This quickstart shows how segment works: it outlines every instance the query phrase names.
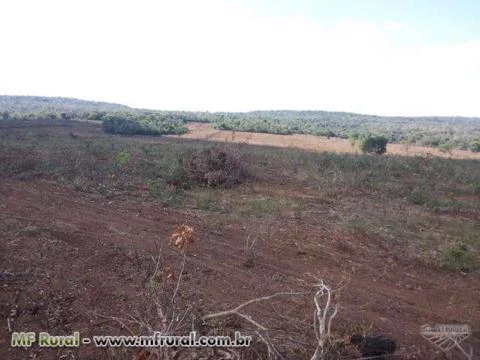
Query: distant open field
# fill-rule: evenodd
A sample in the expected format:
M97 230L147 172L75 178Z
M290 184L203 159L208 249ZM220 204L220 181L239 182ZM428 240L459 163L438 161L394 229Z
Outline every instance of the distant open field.
M182 138L240 143L245 143L255 145L262 145L295 148L313 150L322 152L351 153L359 153L358 147L353 147L347 139L332 137L331 138L300 134L284 135L261 133L242 132L226 130L220 130L213 128L211 124L207 123L188 123L189 132L180 136ZM446 158L467 159L480 159L480 153L476 153L466 150L453 149L451 152L443 152L436 148L406 144L388 144L387 149L387 154L408 156L425 155L429 154Z

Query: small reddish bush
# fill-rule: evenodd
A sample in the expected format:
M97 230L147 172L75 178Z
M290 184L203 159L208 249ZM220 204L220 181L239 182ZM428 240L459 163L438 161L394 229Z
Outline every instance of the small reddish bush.
M236 148L230 147L213 146L205 149L198 153L192 154L187 163L187 176L191 182L204 184L210 187L225 186L232 186L243 182L246 177L246 172L240 151Z

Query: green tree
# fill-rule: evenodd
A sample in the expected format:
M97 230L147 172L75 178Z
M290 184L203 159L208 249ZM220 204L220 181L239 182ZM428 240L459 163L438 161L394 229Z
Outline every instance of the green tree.
M473 142L472 141L471 147L470 145L471 151L476 152L480 152L480 140L478 140Z
M360 149L365 153L385 154L386 148L388 141L387 137L381 136L363 135L365 136L360 137L358 141Z

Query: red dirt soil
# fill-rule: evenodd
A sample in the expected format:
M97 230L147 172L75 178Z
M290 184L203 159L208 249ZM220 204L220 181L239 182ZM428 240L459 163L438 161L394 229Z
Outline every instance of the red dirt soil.
M244 245L247 233L262 232L262 227L253 219L245 221L222 221L221 215L192 210L175 210L162 208L158 203L133 196L108 201L103 198L78 192L72 189L44 181L29 182L9 181L0 184L0 219L7 235L0 243L0 269L2 273L0 297L2 319L13 318L12 329L16 331L49 331L58 335L78 331L85 336L116 333L129 335L119 324L108 320L108 316L124 316L135 311L142 295L143 280L139 271L156 251L159 242L166 243L175 225L186 224L194 228L197 240L188 250L185 280L182 285L191 289L195 295L189 300L203 313L227 309L252 298L289 290L301 291L305 289L299 279L305 279L307 274L315 274L336 284L347 278L339 299L341 306L337 323L372 323L376 332L388 335L397 340L399 359L440 359L444 357L419 335L419 326L428 323L470 323L475 330L468 342L480 350L480 279L478 274L459 274L442 272L400 259L389 249L376 246L371 239L353 238L317 215L300 220L292 219L290 214L281 215L268 224L269 236L258 243L253 266L245 267ZM3 325L0 329L0 358L5 359L101 359L120 358L106 351L86 345L75 351L64 349L14 349L9 346L10 336ZM253 188L245 186L235 189L236 197L255 191L261 193L268 188L257 185ZM173 264L180 258L175 250L167 248L168 258ZM319 201L318 209L328 213L334 205ZM28 226L36 226L40 231L21 231ZM310 308L305 310L309 319L313 311L313 301ZM265 314L259 311L254 316L259 321ZM131 358L134 350L125 350L127 358ZM296 190L292 186L283 189L288 192ZM301 252L298 246L298 239L302 240Z
M342 206L357 202L359 198L345 196L340 203L321 198L315 192L292 183L273 184L258 182L225 191L225 195L240 198L255 195L303 196L315 209L299 219L286 212L270 218L238 218L216 212L163 208L156 200L143 196L140 190L111 199L96 195L83 193L61 184L42 180L7 180L0 183L0 313L3 324L0 328L0 359L132 359L139 349L105 349L83 346L78 349L11 348L9 331L47 331L55 335L66 335L78 330L82 336L130 334L114 317L125 318L136 313L143 304L146 274L161 246L167 263L178 272L182 256L167 243L176 226L183 224L193 227L196 239L188 248L185 273L180 287L187 289L186 300L201 314L228 309L248 300L282 291L304 291L309 288L302 280L311 280L310 274L323 278L333 285L344 284L339 296L340 310L332 329L344 335L353 324L372 325L373 333L390 336L398 343L397 359L444 359L448 358L419 335L419 326L429 323L469 323L474 331L466 343L474 347L477 358L480 353L480 274L476 272L466 274L447 272L409 259L400 243L389 246L376 238L350 234L329 218L331 214L340 213ZM347 140L311 138L311 143L293 140L310 138L302 135L284 136L235 132L235 141L281 146L317 146L319 150L352 152ZM300 305L287 299L276 303L278 312L300 320L312 335L313 302L310 295ZM192 124L192 132L181 137L231 141L232 132L219 132L204 124ZM248 236L257 237L253 262L246 267L245 241ZM246 310L261 322L271 318L271 308ZM81 136L105 136L99 127L88 127L74 131ZM247 329L244 322L238 321L233 324L242 331ZM60 134L69 135L70 127L56 129ZM312 347L315 340L311 337L304 341ZM143 141L163 141L157 138L146 137ZM465 359L463 355L452 355L450 359ZM287 359L310 358L291 355ZM332 149L331 144L338 144L338 150Z

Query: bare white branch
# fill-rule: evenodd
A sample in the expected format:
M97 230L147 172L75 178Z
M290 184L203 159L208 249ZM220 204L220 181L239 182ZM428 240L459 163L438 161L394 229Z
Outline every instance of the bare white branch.
M250 316L240 313L240 310L254 303L262 302L263 301L267 301L279 296L304 295L306 293L300 292L281 292L272 295L258 298L252 299L241 304L235 308L228 310L214 313L203 316L202 318L204 321L209 319L226 316L233 315L237 315L245 319L254 325L258 328L264 331L267 329L253 320Z
M331 336L331 324L338 311L338 304L335 305L333 312L331 312L332 298L332 289L322 281L321 279L317 285L318 289L314 296L315 309L314 314L314 328L317 341L317 346L311 360L323 360L325 357L327 349L326 350L327 343ZM322 308L321 301L326 295L325 304Z

